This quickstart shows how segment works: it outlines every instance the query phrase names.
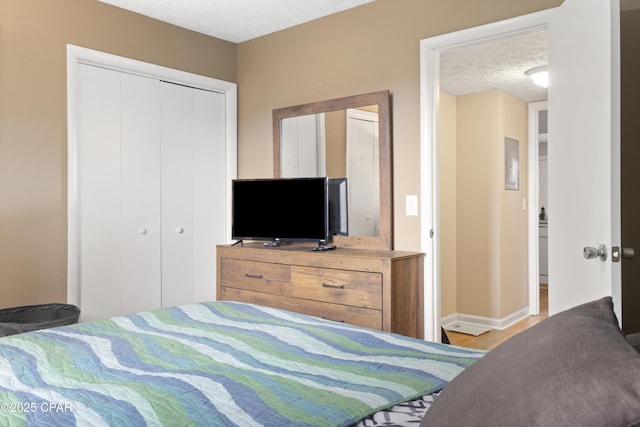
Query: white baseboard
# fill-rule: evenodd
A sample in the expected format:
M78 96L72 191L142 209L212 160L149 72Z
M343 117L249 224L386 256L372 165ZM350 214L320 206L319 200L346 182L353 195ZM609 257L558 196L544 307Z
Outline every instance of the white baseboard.
M518 322L529 317L529 307L527 306L501 319L478 316L459 313L455 313L441 318L441 324L443 328L456 324L464 324L476 326L487 327L499 330L504 330Z

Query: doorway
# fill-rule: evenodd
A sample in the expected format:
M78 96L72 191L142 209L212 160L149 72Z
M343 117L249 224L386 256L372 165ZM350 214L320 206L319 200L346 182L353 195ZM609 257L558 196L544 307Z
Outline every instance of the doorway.
M551 145L549 179L553 186L550 202L554 205L553 239L550 243L550 274L555 282L549 297L549 313L553 314L578 304L606 296L612 297L616 314L620 319L622 311L620 265L605 258L603 253L593 261L592 253L598 252L598 248L592 249L593 242L620 245L619 157L620 153L619 69L619 2L567 0L557 8L421 41L421 76L422 170L429 171L420 182L424 205L430 206L422 212L421 240L424 251L433 254L425 272L425 305L433 307L425 320L426 336L438 337L439 306L440 254L437 175L438 171L438 53L443 49L542 28L550 31L549 42L550 72L555 76L549 134L563 143ZM580 108L581 114L576 114L576 100L586 97L602 100L589 109ZM589 188L589 191L575 192L575 188ZM575 48L589 45L589 50ZM582 255L588 251L588 260ZM575 79L580 74L585 78Z
M425 317L425 335L427 339L439 340L441 311L441 290L440 285L442 276L440 255L442 246L440 207L441 196L438 179L440 173L438 140L440 136L439 113L440 74L439 65L439 57L441 52L452 47L484 42L537 31L545 30L551 11L547 10L533 14L489 25L421 41L421 54L422 122L427 126L423 126L421 160L424 170L433 170L433 174L423 174L421 181L421 195L425 205L430 205L432 209L423 209L421 214L423 251L432 254L433 263L427 263L425 270L426 283L425 294L425 307L435 307ZM535 190L530 190L526 199L522 199L522 206L528 213L528 242L535 247L535 253L538 253L538 216L537 195ZM535 310L540 310L537 296L529 305ZM537 260L536 256L535 290L538 290ZM531 224L536 224L534 229Z
M549 278L548 259L549 214L547 169L548 153L547 123L548 101L529 103L529 165L528 182L538 184L534 186L530 186L528 196L531 200L531 205L536 205L537 211L529 212L528 233L528 262L529 274L528 278L529 298L529 315L534 316L540 314L540 288L548 289Z

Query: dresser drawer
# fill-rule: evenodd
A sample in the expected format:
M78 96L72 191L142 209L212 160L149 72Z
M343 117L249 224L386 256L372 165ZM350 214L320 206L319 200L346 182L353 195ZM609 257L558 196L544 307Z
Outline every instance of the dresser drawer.
M289 295L291 286L291 267L287 265L223 258L221 261L221 268L220 285L260 292L282 295Z
M228 287L221 287L221 300L228 300L245 302L286 310L318 317L339 322L378 330L382 330L382 312L377 310L309 300L250 291Z
M302 313L326 319L348 324L379 330L382 330L382 311L371 309L337 304L325 302L306 300L301 300Z
M313 300L372 309L382 309L382 276L378 273L322 268L291 266L292 296Z

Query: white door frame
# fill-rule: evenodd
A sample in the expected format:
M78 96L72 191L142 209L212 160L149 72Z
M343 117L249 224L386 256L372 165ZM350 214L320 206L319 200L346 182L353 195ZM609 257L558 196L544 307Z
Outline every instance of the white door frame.
M86 64L139 75L225 94L226 99L225 124L226 129L225 146L226 157L225 162L226 178L225 203L227 207L225 217L225 228L231 231L231 182L237 175L237 84L123 57L69 44L67 49L67 188L68 231L67 270L67 302L73 304L79 304L80 255L79 250L79 216L77 150L77 68L79 64Z
M533 102L528 105L529 128L528 161L528 201L527 205L528 213L527 219L528 237L528 278L529 300L529 315L538 315L540 311L540 297L539 284L540 280L539 257L539 220L538 216L539 194L539 111L548 109L548 101L542 101L540 102Z
M548 9L543 11L456 32L421 40L420 47L421 70L420 75L420 89L421 109L420 113L421 133L421 199L424 207L421 211L421 251L426 253L431 262L425 262L424 322L425 328L425 339L439 342L441 330L440 317L440 267L439 178L439 166L438 162L439 142L439 56L442 51L456 47L494 40L547 28L553 9ZM537 207L531 210L532 197L529 197L529 217L536 214ZM537 227L535 233L535 244L537 250Z

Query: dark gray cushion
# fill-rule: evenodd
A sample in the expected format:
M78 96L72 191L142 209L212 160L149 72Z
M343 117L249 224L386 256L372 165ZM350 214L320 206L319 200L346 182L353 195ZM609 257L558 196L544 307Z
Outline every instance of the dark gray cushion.
M636 350L636 351L640 352L640 333L633 333L626 336L627 340Z
M421 426L626 426L640 424L640 354L629 344L619 328L610 296L571 309L548 318L537 325L515 336L493 350L450 382L428 411Z

